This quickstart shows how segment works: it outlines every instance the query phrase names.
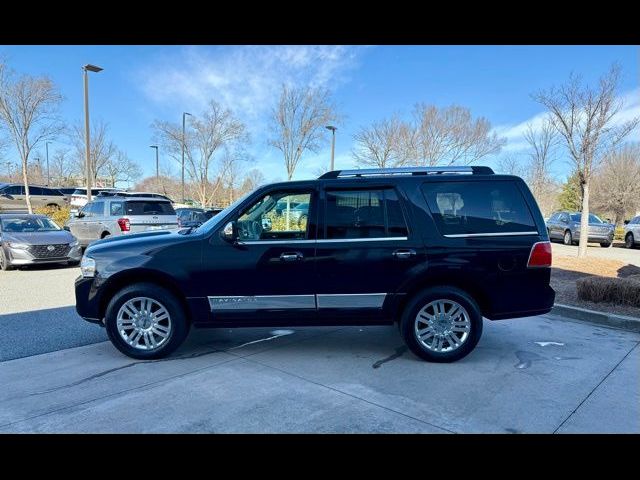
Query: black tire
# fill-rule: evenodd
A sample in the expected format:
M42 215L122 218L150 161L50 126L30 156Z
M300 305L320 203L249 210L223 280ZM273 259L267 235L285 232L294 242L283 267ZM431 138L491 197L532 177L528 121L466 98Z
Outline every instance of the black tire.
M103 232L101 235L101 239L104 239L110 236L110 233L108 232Z
M611 242L600 242L600 246L603 248L607 248L611 246Z
M117 292L109 302L105 315L105 325L108 336L113 345L122 353L132 358L139 359L156 359L166 357L182 344L189 331L190 325L182 305L173 293L163 287L150 283L136 283ZM120 335L117 328L117 314L124 303L135 297L147 297L156 301L165 307L169 314L171 323L171 328L168 339L159 348L152 350L142 350L129 345Z
M56 210L60 210L61 209L60 205L54 203L46 205L47 207L52 208Z
M5 271L13 270L13 268L9 263L5 255L4 251L2 247L0 247L0 270Z
M400 331L406 344L415 355L427 361L442 363L454 362L463 358L475 348L482 334L482 315L477 304L469 294L462 290L455 287L442 286L428 288L415 295L404 308L400 321ZM416 318L421 309L433 301L438 299L455 301L466 310L470 321L470 330L465 342L456 349L449 352L435 352L422 345L417 336L415 325Z
M635 242L634 238L633 233L629 232L625 237L625 247L633 250Z
M573 245L573 239L572 234L570 230L566 230L563 236L563 244L566 245Z

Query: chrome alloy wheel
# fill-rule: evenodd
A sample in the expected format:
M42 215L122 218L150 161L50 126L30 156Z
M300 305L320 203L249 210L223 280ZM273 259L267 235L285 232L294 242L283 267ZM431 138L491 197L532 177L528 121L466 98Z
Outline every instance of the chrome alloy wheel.
M416 317L414 327L416 337L422 346L431 351L443 353L454 351L464 344L469 336L471 328L471 322L468 313L464 307L455 301L446 299L432 301L420 310Z
M129 300L121 306L118 312L116 322L118 333L127 344L137 349L150 351L158 348L167 342L171 333L172 325L169 313L165 307L156 300L146 297L137 297Z

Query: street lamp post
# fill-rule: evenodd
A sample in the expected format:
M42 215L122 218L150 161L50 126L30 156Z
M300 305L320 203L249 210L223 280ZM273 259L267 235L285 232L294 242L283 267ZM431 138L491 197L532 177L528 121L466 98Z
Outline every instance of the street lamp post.
M152 145L149 147L155 149L156 161L156 181L159 181L159 165L158 146L156 145Z
M88 203L92 200L91 189L92 179L90 157L90 141L89 118L88 87L88 72L92 72L97 73L103 70L101 67L89 64L82 66L84 79L84 99L85 121L85 161L87 196Z
M181 175L181 181L182 201L184 204L185 200L185 158L184 160L185 154L185 120L187 115L192 116L189 112L183 112L182 119L182 151Z
M48 145L53 142L48 141L45 143L46 151L46 158L47 178L47 186L50 186L50 178L49 159L49 154Z
M330 171L334 170L335 147L335 132L337 129L337 127L331 125L324 127L327 129L331 131L332 131L332 137L331 156Z
M11 182L12 178L12 162L9 161L5 162L5 163L7 167L8 179L9 182Z

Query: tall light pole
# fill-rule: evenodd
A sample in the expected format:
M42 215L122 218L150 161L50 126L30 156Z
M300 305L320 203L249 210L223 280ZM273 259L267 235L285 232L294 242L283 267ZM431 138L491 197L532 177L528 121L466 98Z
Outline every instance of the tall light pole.
M5 162L5 163L7 167L8 178L8 182L11 182L12 178L12 162L9 161Z
M185 120L187 115L191 116L193 115L187 112L183 112L182 119L182 158L181 179L182 201L184 204L185 198L185 158L184 160L185 152Z
M46 151L46 158L47 178L47 186L50 186L50 178L49 159L49 154L48 145L53 142L49 141L48 141L45 143Z
M158 146L156 145L152 145L149 147L155 149L156 161L156 181L160 180L159 179L159 165Z
M97 73L103 70L101 67L89 64L82 66L84 79L84 99L85 121L85 161L87 196L88 203L92 200L91 191L92 175L90 157L90 138L89 115L88 90L88 72L92 72Z
M335 147L335 132L337 129L337 127L331 125L324 127L327 129L331 131L332 131L332 139L331 156L330 171L334 170Z

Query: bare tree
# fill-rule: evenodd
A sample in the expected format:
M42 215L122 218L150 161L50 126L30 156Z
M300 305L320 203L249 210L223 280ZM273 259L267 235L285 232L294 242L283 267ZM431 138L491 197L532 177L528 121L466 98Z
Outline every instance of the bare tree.
M307 151L317 152L322 141L326 140L326 126L337 121L338 116L329 91L323 88L301 87L294 87L283 85L278 103L272 112L271 135L268 144L278 149L283 153L288 180L291 180L303 154Z
M486 156L499 153L506 140L491 132L491 124L485 117L474 119L469 109L461 106L452 106L444 108L419 103L415 106L413 116L413 132L405 134L405 139L408 161L415 164L432 166L437 165L470 164L478 161Z
M583 84L581 78L572 74L566 84L536 93L533 97L550 111L552 124L563 140L582 185L583 194L581 224L578 257L585 257L587 252L589 205L589 190L591 178L602 158L625 138L638 124L639 117L620 124L615 124L614 118L623 106L622 102L616 95L620 73L620 67L614 64L607 73L601 77L596 88Z
M555 181L551 173L550 168L554 160L555 148L557 144L557 136L556 131L550 118L546 118L538 129L531 124L527 125L524 137L530 146L529 161L525 169L524 177L528 184L544 215L550 214L554 208L559 190L559 186Z
M112 187L115 187L117 182L132 182L136 179L141 177L142 171L139 165L131 159L130 159L126 153L120 150L116 150L116 152L102 167L104 172L103 175L109 182Z
M74 177L77 176L78 172L76 164L71 157L71 152L67 149L60 149L55 151L50 160L50 168L51 176L59 186L70 186Z
M363 127L353 136L356 144L352 154L357 164L368 166L373 166L378 168L395 167L402 165L406 159L401 148L403 128L402 122L395 116L390 119L386 119L375 123L368 127Z
M188 130L185 135L185 169L192 181L191 189L202 205L210 205L223 183L228 163L224 162L221 154L224 146L230 147L247 143L249 139L245 126L230 110L223 107L215 101L211 101L206 111L199 117L190 117ZM166 154L181 162L182 136L181 126L163 121L155 121L153 126Z
M522 161L517 158L517 156L509 155L499 159L497 169L499 173L510 175L516 175L522 177L526 176L526 168Z
M221 170L224 174L223 181L227 196L228 202L216 202L221 204L226 203L230 204L234 201L239 189L239 184L241 177L242 171L246 169L248 164L252 159L243 148L225 148L220 160L221 166Z
M603 168L593 176L593 203L595 210L611 215L617 227L621 225L624 219L640 209L640 143L636 142L624 146L606 155L602 162Z
M265 184L266 180L264 175L261 170L254 168L246 173L242 182L240 189L240 194L244 194L250 192L254 190L260 186Z
M27 208L29 213L33 212L30 197L28 181L28 165L31 153L41 143L52 138L62 130L62 124L58 116L58 109L63 97L50 79L46 77L34 77L26 75L16 77L14 73L8 70L4 63L0 62L0 117L6 125L21 160L22 166L22 178L25 188Z
M90 145L90 156L91 170L94 182L103 177L108 176L105 167L110 162L117 156L118 150L115 144L108 136L108 124L102 121L100 121L91 126ZM85 130L83 125L78 124L73 127L70 133L71 139L75 147L75 155L76 169L86 178Z

